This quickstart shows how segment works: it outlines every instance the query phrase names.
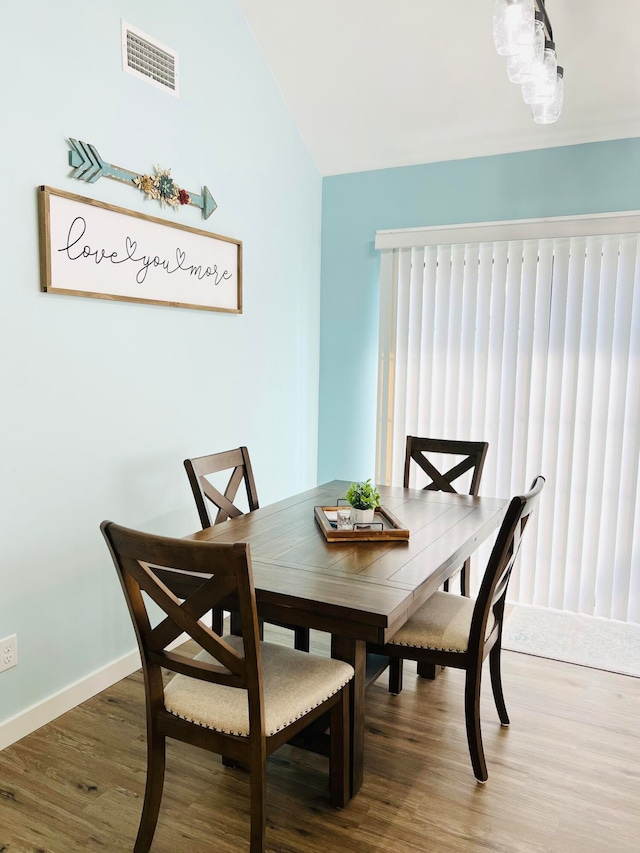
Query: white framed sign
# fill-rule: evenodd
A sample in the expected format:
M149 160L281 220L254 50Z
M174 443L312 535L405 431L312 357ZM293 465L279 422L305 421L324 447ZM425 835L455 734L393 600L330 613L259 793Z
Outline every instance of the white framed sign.
M41 185L39 189L39 214L41 289L45 292L236 313L242 313L242 241L143 214Z

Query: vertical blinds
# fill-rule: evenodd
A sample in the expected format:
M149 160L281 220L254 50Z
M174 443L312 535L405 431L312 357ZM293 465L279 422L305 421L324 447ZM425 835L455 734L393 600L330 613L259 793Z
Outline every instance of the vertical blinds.
M402 484L406 435L489 441L480 494L508 496L526 490L535 475L542 473L547 481L532 535L524 543L519 572L513 578L509 593L515 601L640 623L640 525L636 519L639 507L640 405L640 236L636 233L423 246L382 252L377 477L380 483Z

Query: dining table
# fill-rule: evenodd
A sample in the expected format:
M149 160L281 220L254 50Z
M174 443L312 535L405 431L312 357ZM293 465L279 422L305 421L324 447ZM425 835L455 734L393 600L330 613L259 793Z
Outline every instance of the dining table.
M186 538L223 543L249 542L259 616L266 621L320 630L331 634L331 656L349 662L355 671L350 688L350 767L351 795L362 786L364 762L365 688L386 666L387 661L367 654L367 644L384 644L499 526L509 501L505 499L378 485L381 505L409 532L406 539L371 538L367 541L329 541L315 517L315 507L335 507L351 485L349 481L333 480L192 534Z

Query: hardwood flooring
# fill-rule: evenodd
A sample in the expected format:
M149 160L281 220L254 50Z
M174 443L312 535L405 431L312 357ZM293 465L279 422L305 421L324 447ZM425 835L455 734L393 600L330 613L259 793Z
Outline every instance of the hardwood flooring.
M446 669L435 682L415 679L415 665L405 663L405 689L399 697L388 695L386 674L368 690L364 784L360 792L341 812L329 807L326 759L286 746L268 761L268 850L278 853L465 853L476 850L503 853L636 853L640 850L640 679L504 651L503 678L512 727L501 729L492 701L488 676L483 687L483 731L490 778L484 787L474 781L465 741L461 672ZM141 808L145 774L144 696L141 674L136 673L0 753L0 853L99 853L132 850ZM242 770L223 768L218 757L187 745L169 742L163 803L152 850L156 853L239 853L248 849L248 777ZM326 649L324 637L312 631L312 643Z

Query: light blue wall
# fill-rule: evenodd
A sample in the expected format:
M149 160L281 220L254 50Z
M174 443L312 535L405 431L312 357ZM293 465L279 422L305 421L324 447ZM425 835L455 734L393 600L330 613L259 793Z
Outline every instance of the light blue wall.
M337 176L323 180L322 235L322 276L319 459L318 478L320 482L336 477L361 479L374 476L377 373L379 260L373 244L376 230L483 221L492 221L640 209L640 138Z
M0 336L2 405L0 421L0 638L17 632L19 667L0 674L0 723L133 649L135 642L116 577L98 528L104 518L170 535L183 535L199 527L182 459L244 444L250 449L261 502L266 503L316 484L317 452L321 180L235 0L117 0L111 3L35 0L3 6L1 179L0 234L2 238ZM39 293L37 187L40 183L243 240L245 313L240 316ZM107 161L140 172L167 166L180 185L196 191L206 183L220 206L206 222L195 207L166 212L134 190L106 178L90 186L69 177L67 137L93 142ZM179 52L181 96L178 100L121 71L121 18Z

